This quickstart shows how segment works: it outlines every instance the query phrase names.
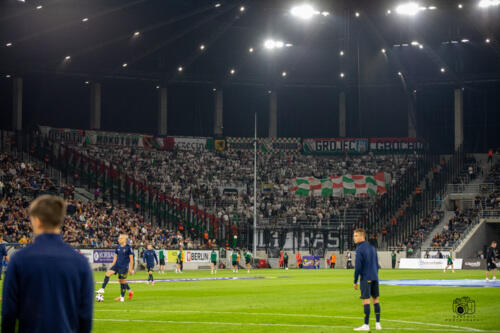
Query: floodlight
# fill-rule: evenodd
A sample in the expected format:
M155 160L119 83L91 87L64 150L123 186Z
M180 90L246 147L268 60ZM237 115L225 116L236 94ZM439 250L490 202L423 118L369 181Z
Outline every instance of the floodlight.
M421 43L419 46L420 49L423 49L424 47Z
M286 77L287 76L287 72L282 72L282 77Z
M438 8L435 6L429 6L428 9L431 10L435 10Z
M359 17L360 15L360 13L359 12L355 12L355 17Z
M461 9L463 8L463 5L462 4L458 4L458 8Z
M327 11L323 11L322 13L321 11L321 15L325 17L330 15L331 14Z
M485 41L485 43L489 43L492 41L488 38L486 38Z
M160 89L160 86L158 85L157 84L156 89Z
M203 44L200 45L200 50L204 50L205 49L205 45Z
M291 8L290 12L292 15L301 19L307 20L314 16L314 15L319 14L319 12L315 10L312 6L307 4L303 4L303 5L296 6Z
M254 51L254 50L251 46L249 49L250 54L251 53L255 52Z
M481 8L487 8L493 6L499 6L500 4L500 0L481 0L478 5Z
M216 3L215 6L217 8L221 6L221 4L220 3Z
M136 37L140 35L140 33L141 32L137 31L135 32L134 32L133 36Z
M340 78L344 78L345 74L344 73L340 73Z
M339 53L340 56L344 56L344 52L342 49Z
M421 8L418 3L412 2L408 2L410 3L401 4L396 7L396 12L400 15L414 16L415 15L421 10Z
M69 55L65 57L66 62L67 61L71 59L71 55L70 57Z
M440 70L443 74L446 70L443 66Z
M241 12L245 11L245 7L243 6L240 7L240 12Z
M41 5L39 5L35 8L38 10L43 8L43 6Z
M85 83L87 86L90 82L89 81L85 81Z
M11 75L7 74L6 77L7 78L11 78Z
M417 41L412 41L411 44L413 46L418 46L419 44L419 42Z
M275 44L277 48L282 48L284 47L284 43L281 41L276 41Z
M460 41L463 43L468 43L469 41L470 40L465 38Z
M5 44L7 48L8 47L12 47L10 46L14 45L10 42L9 42Z
M128 64L127 63L123 63L122 66L123 68L124 66L124 68L128 66Z
M235 73L235 69L231 69L230 72L231 75L234 75Z
M183 67L181 66L178 67L178 72L182 72L183 71Z
M386 50L384 48L380 51L384 54L386 53Z
M86 17L82 19L82 22L87 22L89 19Z
M291 47L294 45L290 43L286 43L285 46L287 47Z
M397 76L402 76L402 73L400 72L396 73L399 75Z

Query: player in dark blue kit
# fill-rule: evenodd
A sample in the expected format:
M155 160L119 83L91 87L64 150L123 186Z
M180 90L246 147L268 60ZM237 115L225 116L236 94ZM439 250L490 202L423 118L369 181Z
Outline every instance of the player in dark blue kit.
M354 288L356 291L358 287L357 283L360 276L360 281L361 297L365 315L363 326L353 329L356 331L369 331L370 301L370 297L372 297L376 319L376 330L381 330L380 317L379 291L378 270L379 269L377 253L375 247L365 240L366 234L364 229L356 229L354 232L354 241L358 246L356 250L354 284Z
M155 263L158 264L158 258L156 253L153 249L151 244L147 244L147 249L143 254L143 263L146 265L148 273L149 274L147 283L148 285L150 280L153 286L154 284L153 274Z
M8 252L7 251L5 246L3 243L3 236L4 235L0 234L0 280L2 280L3 265L4 257L6 261L9 262Z
M118 274L119 284L120 282L121 293L120 297L115 299L124 302L124 296L127 289L129 292L129 299L132 299L133 295L133 292L128 285L126 280L128 273L133 274L133 260L134 254L131 246L127 244L128 235L124 234L120 234L118 241L119 245L117 246L112 264L110 269L106 273L102 288L97 291L97 293L104 293L104 290L109 281L110 275Z

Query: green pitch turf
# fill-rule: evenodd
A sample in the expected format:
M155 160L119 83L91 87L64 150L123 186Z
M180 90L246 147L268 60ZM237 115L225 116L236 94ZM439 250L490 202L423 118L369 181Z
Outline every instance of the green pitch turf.
M107 285L104 303L95 303L94 332L253 332L352 332L352 328L362 325L363 310L358 292L352 286L353 270L252 270L250 274L242 269L237 275L230 270L219 270L216 276L207 271L186 271L182 274L176 274L171 271L164 275L155 274L156 279L262 276L267 279L243 280L172 282L158 282L153 286L142 283L130 283L135 295L130 302L127 298L124 304L113 300L119 295L119 285L114 283ZM468 287L425 287L380 285L383 330L393 332L500 332L500 288ZM459 271L455 273L438 271L394 270L381 270L380 280L419 279L471 279L484 278L484 271ZM458 316L452 310L453 300L467 295L475 302L476 310L474 315ZM144 271L128 277L132 280L148 278ZM105 273L95 273L95 281L102 281ZM370 324L374 332L375 320L372 307ZM273 278L284 275L289 278ZM117 277L112 277L110 281L115 282ZM96 284L96 291L101 285Z

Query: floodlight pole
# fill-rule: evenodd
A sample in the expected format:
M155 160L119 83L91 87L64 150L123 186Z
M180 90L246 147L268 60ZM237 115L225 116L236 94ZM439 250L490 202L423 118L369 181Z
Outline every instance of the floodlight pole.
M256 208L257 202L257 112L255 112L254 118L254 175L254 188L253 221L253 257L256 258L257 242L257 206Z

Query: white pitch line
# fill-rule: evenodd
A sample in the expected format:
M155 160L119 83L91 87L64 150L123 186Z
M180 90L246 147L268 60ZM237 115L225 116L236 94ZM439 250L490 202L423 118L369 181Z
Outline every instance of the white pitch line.
M202 324L207 325L217 325L222 326L226 325L233 326L251 326L284 327L318 328L341 329L352 329L352 326L326 325L297 324L284 324L262 323L256 323L248 322L244 323L232 322L217 322L195 321L181 321L159 320L140 320L118 319L99 318L93 320L97 321L116 322L141 323L150 323L173 324L189 324L198 325ZM404 328L384 327L383 330L395 330L399 331L403 330L410 331L419 331L442 332L442 329L432 328ZM463 329L447 329L447 332L463 332ZM498 331L483 331L486 332L500 332Z
M120 312L159 313L187 313L210 314L225 314L248 315L273 316L296 317L305 317L337 319L349 319L360 320L364 318L358 317L335 316L308 314L297 314L275 313L264 313L242 312L232 312L210 311L184 310L136 310L132 311L124 310L103 309L94 311L99 312ZM433 323L428 323L411 321L384 319L382 320L386 322L392 322L408 324L414 324L456 329L461 332L465 330L475 332L483 332L500 333L500 331L485 330L468 327Z

